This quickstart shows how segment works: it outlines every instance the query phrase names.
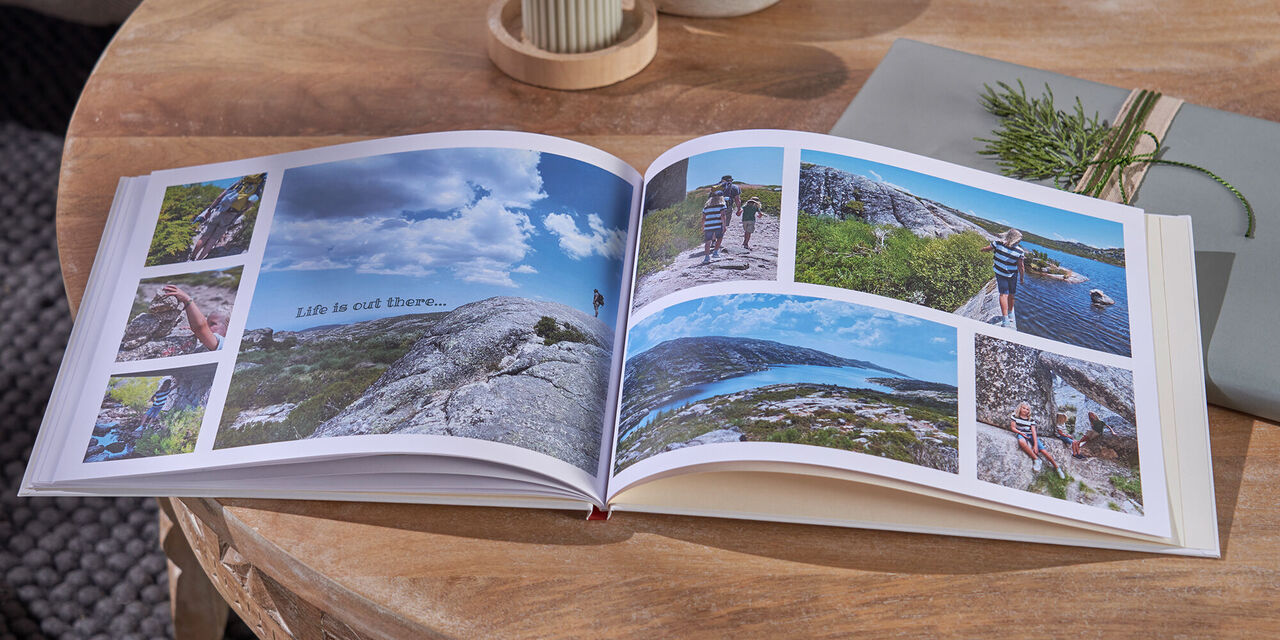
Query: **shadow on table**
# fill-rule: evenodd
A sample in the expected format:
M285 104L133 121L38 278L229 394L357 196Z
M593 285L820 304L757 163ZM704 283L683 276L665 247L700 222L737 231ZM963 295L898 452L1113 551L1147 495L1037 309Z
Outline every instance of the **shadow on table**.
M238 508L460 538L552 546L593 546L625 543L638 536L651 536L685 542L689 546L667 545L665 553L672 557L685 553L692 561L703 547L760 557L834 568L887 573L969 575L1146 559L1158 556L1142 553L949 536L714 518L628 513L617 514L609 521L586 521L582 512L505 508L311 501L224 499L216 501L233 511ZM1213 460L1221 547L1225 558L1254 421L1251 416L1211 406ZM215 501L183 500L196 505L200 518L215 529L227 530L219 510L210 507Z
M853 92L866 78L860 77L850 84L850 71L839 56L814 43L862 40L895 30L917 18L930 5L928 0L888 0L850 5L843 0L804 3L780 3L761 12L733 18L689 18L665 14L661 16L662 41L654 60L637 78L597 91L604 94L629 95L646 91L655 83L722 90L722 92L759 95L789 100L812 100L846 89ZM707 96L717 104L707 106L716 112L733 111L735 105L720 93ZM734 115L743 119L742 129L757 125L750 111ZM830 104L838 113L845 108L846 100Z

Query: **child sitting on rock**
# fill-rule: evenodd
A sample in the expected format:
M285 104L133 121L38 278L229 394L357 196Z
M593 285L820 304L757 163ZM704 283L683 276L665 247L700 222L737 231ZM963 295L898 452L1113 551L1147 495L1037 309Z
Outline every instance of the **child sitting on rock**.
M1031 408L1027 402L1020 402L1011 417L1010 429L1015 433L1019 447L1025 453L1033 459L1033 471L1038 472L1043 468L1039 456L1041 455L1050 462L1059 477L1065 479L1065 473L1039 440L1035 428L1035 423L1032 419Z

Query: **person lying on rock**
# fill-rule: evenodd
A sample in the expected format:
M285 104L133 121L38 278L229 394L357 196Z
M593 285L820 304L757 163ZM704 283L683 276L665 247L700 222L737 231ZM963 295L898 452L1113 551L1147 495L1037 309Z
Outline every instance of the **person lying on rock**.
M1072 452L1074 457L1081 458L1086 457L1082 452L1082 446L1087 443L1099 437L1109 430L1114 434L1114 430L1109 427L1095 412L1089 411L1087 415L1090 422L1091 430L1072 444Z
M165 377L161 382L156 392L154 392L150 399L150 405L136 430L142 431L153 421L158 419L165 407L173 390L173 380L169 377Z
M206 317L199 308L191 296L175 285L165 285L162 289L163 294L175 297L184 305L184 309L188 323L194 336L203 348L208 351L216 351L222 349L229 319L221 313L211 313Z
M724 192L717 190L709 197L703 208L704 258L701 264L708 264L713 256L719 258L719 244L723 241L725 218L724 214L726 210Z
M1011 417L1010 429L1015 433L1019 447L1025 453L1033 459L1033 471L1038 472L1043 468L1039 456L1042 456L1050 462L1059 477L1065 479L1065 473L1039 440L1035 428L1035 423L1032 419L1031 408L1027 402L1020 402Z
M1025 250L1017 247L1023 236L1017 229L1010 228L1004 234L1000 241L994 241L980 251L994 253L993 269L999 293L999 303L1002 315L1001 327L1010 327L1011 323L1016 327L1016 319L1014 311L1016 290L1019 280L1025 285Z

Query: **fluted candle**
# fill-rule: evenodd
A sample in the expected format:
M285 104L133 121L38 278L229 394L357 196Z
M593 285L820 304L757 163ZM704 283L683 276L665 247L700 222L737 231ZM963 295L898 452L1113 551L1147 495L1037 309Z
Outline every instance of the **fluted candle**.
M532 44L540 49L556 53L581 53L598 50L614 44L621 29L623 16L622 0L522 0L522 16L524 37Z

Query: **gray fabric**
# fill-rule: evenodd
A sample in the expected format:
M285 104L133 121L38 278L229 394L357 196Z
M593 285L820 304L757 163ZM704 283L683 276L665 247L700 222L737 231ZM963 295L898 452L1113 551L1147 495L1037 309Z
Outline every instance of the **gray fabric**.
M60 276L53 225L55 188L62 141L52 134L34 132L8 122L0 124L0 252L4 257L3 280L4 314L0 318L0 417L0 437L4 487L0 497L0 564L0 637L126 638L170 636L165 561L157 546L156 508L153 500L133 498L17 498L16 493L72 325Z
M1257 214L1256 238L1244 239L1245 215L1237 199L1211 179L1193 170L1163 166L1151 167L1133 204L1155 214L1189 214L1192 218L1209 402L1280 421L1280 389L1273 382L1280 357L1280 338L1268 328L1280 314L1280 180L1275 179L1276 154L1280 147L1280 124L1185 103L1165 138L1166 158L1203 165L1237 186L1251 201ZM1078 95L1088 115L1098 112L1104 119L1112 119L1131 88L1119 88L902 39L897 40L830 133L858 139L992 172L999 172L992 158L976 154L985 145L973 138L988 137L999 122L981 108L978 98L984 84L1022 80L1029 94L1039 95L1048 82L1061 109L1068 107Z
M62 285L54 233L54 205L63 134L81 86L114 29L76 26L22 9L0 6L0 76L6 80L0 95L0 420L0 640L19 638L171 638L165 560L158 545L155 501L141 498L17 498L16 493L70 332L71 320ZM249 629L237 620L228 628L228 637L252 638Z

